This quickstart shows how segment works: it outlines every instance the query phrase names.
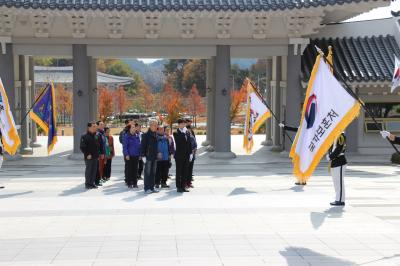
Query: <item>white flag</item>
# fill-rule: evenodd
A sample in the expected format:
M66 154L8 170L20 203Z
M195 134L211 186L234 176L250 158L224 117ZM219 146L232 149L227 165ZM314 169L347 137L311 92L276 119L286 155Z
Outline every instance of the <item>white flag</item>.
M399 85L400 87L400 61L395 54L395 60L393 76L391 88L391 94Z
M7 152L11 155L15 154L20 144L20 140L10 108L7 95L0 77L0 128L2 136L2 141L4 149Z
M265 122L271 115L270 111L264 102L263 103L262 97L258 92L258 91L247 77L244 82L243 86L245 86L247 90L247 105L245 125L244 142L244 147L249 155L253 146L253 136L257 131Z
M301 181L306 181L312 174L318 164L335 140L359 113L360 109L360 104L344 89L331 72L329 66L319 54L315 62L307 89L299 129L291 149L290 156L293 160L295 176Z

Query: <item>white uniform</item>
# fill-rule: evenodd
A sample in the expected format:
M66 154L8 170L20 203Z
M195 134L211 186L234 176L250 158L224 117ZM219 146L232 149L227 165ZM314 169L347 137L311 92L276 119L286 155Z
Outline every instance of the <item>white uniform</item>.
M346 142L346 138L343 132L331 147L328 154L330 160L331 168L331 174L334 186L335 192L335 202L344 203L345 201L345 189L344 178L347 165L347 161L345 157Z

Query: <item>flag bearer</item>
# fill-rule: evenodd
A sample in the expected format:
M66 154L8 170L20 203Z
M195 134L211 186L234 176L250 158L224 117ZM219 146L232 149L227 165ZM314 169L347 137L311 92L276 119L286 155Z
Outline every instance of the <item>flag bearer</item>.
M345 155L346 147L346 137L343 131L342 134L336 139L334 143L330 148L327 155L327 159L330 163L330 170L332 177L336 196L335 201L330 203L330 205L335 206L345 206L345 191L344 178L347 162Z

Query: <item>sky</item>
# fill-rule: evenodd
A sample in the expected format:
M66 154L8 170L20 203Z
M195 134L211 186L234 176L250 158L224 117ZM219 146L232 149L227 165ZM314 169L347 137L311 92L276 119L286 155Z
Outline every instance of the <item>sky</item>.
M400 0L396 0L396 1L391 2L391 5L387 7L383 7L374 9L369 12L364 13L346 21L346 22L350 22L366 20L380 19L384 18L391 17L391 10L398 11L400 11ZM159 58L138 58L138 60L140 60L147 64L153 63L155 61L159 60Z

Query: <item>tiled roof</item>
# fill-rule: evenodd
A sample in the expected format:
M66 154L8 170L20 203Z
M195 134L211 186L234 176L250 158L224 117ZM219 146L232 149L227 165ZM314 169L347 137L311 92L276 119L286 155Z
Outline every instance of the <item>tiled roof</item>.
M35 66L34 71L35 69L35 83L46 83L50 81L54 83L64 83L68 84L73 82L73 66L59 67L51 67ZM125 85L133 83L133 78L129 77L125 77L106 74L101 72L97 72L97 82L100 84L111 84Z
M350 82L387 81L391 81L394 68L394 57L395 53L400 59L400 51L399 46L395 39L391 34L386 36L358 37L327 39L324 38L311 40L304 52L302 58L302 78L304 82L308 80L317 54L315 45L321 48L327 54L329 45L333 46L334 63L334 68L339 71L346 80Z
M236 11L249 11L288 10L322 6L342 5L346 3L376 1L374 0L0 0L0 6L21 8L71 10L106 10L161 11L175 11L188 10L193 11L197 10L201 11L204 10L209 11L213 10L218 11L225 11L229 10Z

